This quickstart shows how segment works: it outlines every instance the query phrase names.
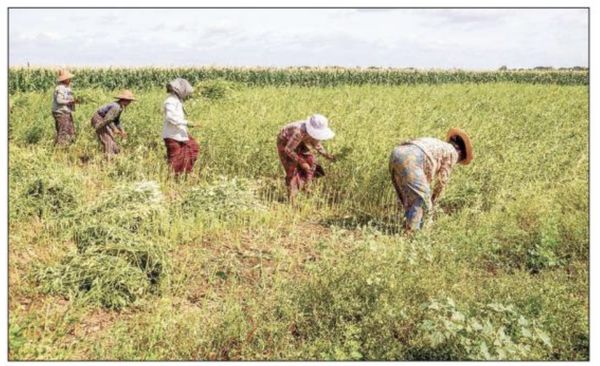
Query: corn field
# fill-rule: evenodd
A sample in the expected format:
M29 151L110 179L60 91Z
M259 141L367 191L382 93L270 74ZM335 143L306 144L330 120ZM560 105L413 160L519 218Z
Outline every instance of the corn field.
M81 68L72 70L77 76L74 82L80 88L98 87L110 90L122 88L145 89L163 85L174 77L182 77L194 84L205 80L218 79L240 83L250 86L285 86L330 87L345 85L395 85L509 82L535 84L588 85L588 71L536 71L532 70L510 71L447 71L439 70L425 71L398 69L295 68L286 69L254 68L143 68L136 69L124 68ZM56 70L36 68L9 68L9 93L46 90L55 86Z
M9 359L22 360L589 360L589 125L588 72L468 72L452 71L418 72L392 70L148 69L76 69L72 91L83 100L74 113L77 137L71 147L54 147L54 123L50 111L55 69L9 69ZM475 158L469 166L456 166L431 221L415 236L405 236L387 166L393 146L410 138L428 136L442 138L450 127L462 127L473 139ZM323 145L339 159L333 163L322 161L326 174L298 197L298 208L288 205L275 143L278 130L288 122L302 119L313 113L325 114L337 136ZM176 181L168 173L161 133L165 82L176 76L188 78L198 91L186 104L187 118L199 126L189 131L200 144L200 157L192 174ZM138 98L120 116L128 139L117 140L122 152L108 162L89 123L93 113L122 87L131 88Z

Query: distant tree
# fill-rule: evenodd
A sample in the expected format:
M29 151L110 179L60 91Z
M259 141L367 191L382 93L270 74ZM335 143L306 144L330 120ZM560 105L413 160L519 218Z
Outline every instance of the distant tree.
M499 69L499 71L507 71L508 69L509 68L505 65L502 65Z

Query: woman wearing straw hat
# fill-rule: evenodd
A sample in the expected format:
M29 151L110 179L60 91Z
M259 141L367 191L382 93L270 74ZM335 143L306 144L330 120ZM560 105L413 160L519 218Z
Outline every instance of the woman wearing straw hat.
M75 137L75 128L72 114L76 100L73 96L70 86L70 82L74 75L66 70L60 70L58 74L57 81L58 85L56 87L53 95L52 112L55 122L56 134L55 143L59 145L64 145L73 141Z
M471 141L466 132L457 128L453 128L448 131L446 141L428 137L415 139L405 142L394 148L391 155L389 166L390 171L399 202L403 207L405 214L405 230L409 232L420 229L423 224L423 217L425 213L433 209L434 205L441 195L448 182L453 167L458 163L464 165L469 164L473 158L473 151ZM437 182L432 192L430 186L435 176Z
M187 80L178 77L167 84L166 89L169 94L164 103L164 123L162 136L164 140L167 152L167 157L170 168L176 176L182 173L187 173L191 172L198 155L199 147L197 143L188 133L187 128L193 126L185 119L185 111L182 103L191 96L193 92L193 88Z
M304 189L314 176L319 176L323 174L322 169L317 163L314 156L308 147L314 148L321 155L330 160L335 160L334 156L325 151L320 142L326 140L333 138L335 134L328 126L328 120L324 115L316 114L311 116L306 120L293 122L288 124L281 129L277 138L277 147L280 159L286 173L285 182L287 188L289 201L293 204L296 195L298 191Z
M115 97L116 101L101 106L94 114L91 120L92 127L94 127L99 141L103 146L104 153L109 156L119 153L120 150L115 141L115 135L119 135L124 138L127 136L121 124L120 117L123 111L131 102L136 100L133 94L130 90L124 90Z

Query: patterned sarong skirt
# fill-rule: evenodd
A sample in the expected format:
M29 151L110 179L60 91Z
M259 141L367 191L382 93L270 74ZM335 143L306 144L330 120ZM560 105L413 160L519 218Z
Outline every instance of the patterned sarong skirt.
M400 203L403 207L405 213L406 223L406 228L412 230L421 229L423 222L423 216L431 208L431 193L430 186L423 169L426 155L418 146L410 144L404 144L396 147L392 152L389 165L392 181Z

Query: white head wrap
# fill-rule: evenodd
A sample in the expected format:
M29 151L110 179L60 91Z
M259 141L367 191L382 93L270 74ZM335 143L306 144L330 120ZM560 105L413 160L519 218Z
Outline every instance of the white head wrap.
M190 83L186 80L182 78L176 78L167 84L174 93L182 100L183 100L190 96L193 92L193 88Z

